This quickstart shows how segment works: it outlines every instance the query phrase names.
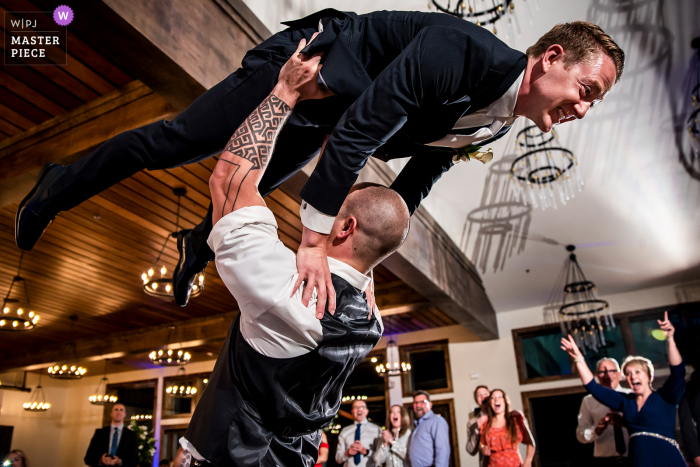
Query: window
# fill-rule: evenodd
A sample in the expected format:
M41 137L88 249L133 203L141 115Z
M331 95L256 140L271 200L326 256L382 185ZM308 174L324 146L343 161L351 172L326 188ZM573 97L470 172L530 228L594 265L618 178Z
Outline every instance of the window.
M118 396L118 402L124 404L126 412L125 424L129 425L131 420L137 419L140 425L146 425L149 429L153 428L152 422L155 410L156 388L157 380L147 380L126 383L114 384L109 384L107 388L107 394ZM114 404L105 404L103 412L103 426L111 423L111 412Z
M664 334L659 331L657 319L662 319L664 311L668 311L670 318L676 329L675 338L680 351L686 360L696 348L700 348L700 302L691 303L618 314L614 315L616 327L605 332L606 345L595 352L588 350L584 356L589 368L593 368L599 359L605 357L615 358L621 364L627 355L640 355L650 359L655 365L663 367L668 365ZM559 324L549 324L540 326L513 330L512 332L520 383L526 384L578 377L572 371L572 366L568 355L560 349L561 329Z
M448 341L440 341L400 347L401 362L411 363L411 371L403 375L403 389L404 397L409 397L417 390L425 390L433 394L453 392L449 360Z

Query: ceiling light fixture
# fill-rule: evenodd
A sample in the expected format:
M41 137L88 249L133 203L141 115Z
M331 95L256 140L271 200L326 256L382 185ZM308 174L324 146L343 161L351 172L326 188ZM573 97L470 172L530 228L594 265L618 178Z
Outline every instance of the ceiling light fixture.
M117 403L118 397L114 395L108 394L107 387L109 383L107 377L107 359L105 359L104 368L104 376L99 382L95 391L93 395L89 396L89 402L94 405L104 405L108 403Z
M24 403L23 406L24 410L32 412L44 412L48 410L52 405L48 402L41 385L41 373L39 376L39 382L36 388L32 393L29 401Z
M165 391L170 396L176 398L192 398L197 392L196 387L190 385L186 375L185 369L184 367L180 367L177 372L175 380L175 384L168 386Z
M181 349L175 350L168 348L170 345L171 332L177 328L173 325L169 325L168 330L168 335L165 348L150 352L149 358L153 364L161 366L179 366L187 364L191 358L191 354L188 352Z
M49 377L57 379L80 379L86 374L87 370L83 367L77 364L77 350L74 342L67 342L62 346L59 363L48 368ZM71 321L71 325L70 336L73 337L73 331L74 323L78 320L78 316L72 314L69 318ZM72 348L73 358L71 358L69 348Z
M2 305L2 313L0 313L0 331L15 332L21 332L33 330L40 318L38 314L31 310L31 305L26 280L20 276L22 262L24 251L20 256L17 275L13 278ZM24 304L21 298L10 298L11 293L16 283L21 284L24 289Z

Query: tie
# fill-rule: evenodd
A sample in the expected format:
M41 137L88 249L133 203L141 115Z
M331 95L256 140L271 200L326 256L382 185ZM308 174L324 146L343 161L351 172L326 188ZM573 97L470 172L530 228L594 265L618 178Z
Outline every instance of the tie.
M112 441L111 449L109 454L112 456L115 456L117 451L118 443L118 436L119 438L118 428L114 427L114 433Z
M615 449L620 456L624 455L626 451L626 447L623 434L621 427L615 425L614 427Z
M361 434L361 424L358 423L356 427L355 437L355 441L360 440ZM354 455L354 461L355 465L358 465L361 461L361 454L358 453Z

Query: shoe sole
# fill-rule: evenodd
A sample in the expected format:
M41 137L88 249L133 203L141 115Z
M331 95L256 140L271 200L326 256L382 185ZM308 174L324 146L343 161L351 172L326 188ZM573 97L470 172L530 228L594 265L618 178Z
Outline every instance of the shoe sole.
M60 164L56 163L49 163L43 167L37 177L36 182L34 186L30 192L20 203L18 208L16 217L15 222L15 238L16 244L19 248L18 233L18 227L20 214L23 210L24 206L29 199L34 196L44 178L45 178L49 171ZM24 251L30 251L36 243L35 241L30 249Z

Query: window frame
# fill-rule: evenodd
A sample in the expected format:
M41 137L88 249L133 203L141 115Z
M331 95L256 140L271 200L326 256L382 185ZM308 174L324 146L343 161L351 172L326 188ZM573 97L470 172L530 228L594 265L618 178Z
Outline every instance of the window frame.
M452 379L449 352L449 340L441 340L400 346L399 351L401 361L408 361L408 353L415 350L428 350L440 346L444 346L444 354L446 371L447 387L428 390L431 395L436 394L442 394L454 392ZM414 392L422 388L414 388L409 391L410 373L401 374L402 380L402 391L403 397L412 397Z

